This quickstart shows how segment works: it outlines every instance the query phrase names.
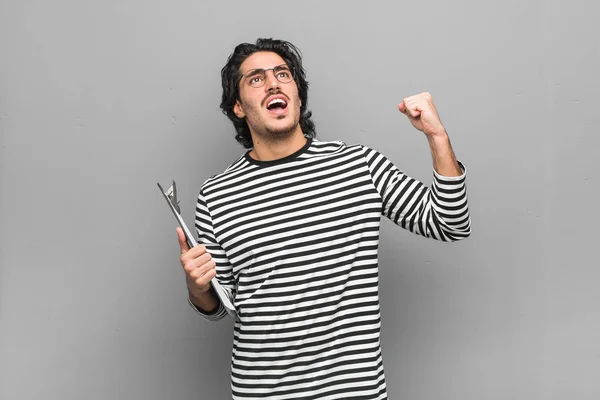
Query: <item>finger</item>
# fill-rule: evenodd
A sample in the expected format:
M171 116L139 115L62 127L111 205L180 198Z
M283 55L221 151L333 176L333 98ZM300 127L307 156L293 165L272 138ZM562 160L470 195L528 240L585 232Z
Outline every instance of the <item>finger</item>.
M421 112L417 104L415 103L407 103L406 106L406 112L405 114L409 116L409 117L416 118L420 116Z
M180 245L181 253L182 255L186 253L190 249L188 244L184 233L181 227L177 227L176 229L179 243Z
M412 95L407 97L402 100L407 104L411 103L418 99L421 95L419 94L415 94L417 95Z
M433 102L432 95L428 92L424 92L420 94L410 97L404 100L407 104L414 105L416 110L422 112L427 109L435 109Z
M398 106L399 111L404 114L406 114L406 105L404 101L402 101Z
M193 273L197 274L207 269L205 266L206 264L211 262L212 258L209 253L205 253L195 258L191 253L197 248L195 248L190 251L184 256L182 256L182 263L184 270L188 275Z
M198 245L192 248L188 251L187 256L193 259L195 259L205 254L209 256L211 255L206 251L206 247L202 244L198 244Z
M419 112L415 112L406 102L401 102L398 107L400 112L401 112L410 118L415 118L419 116L420 114Z
M400 103L399 107L400 111L406 115L411 118L416 118L420 116L420 111L421 111L418 107L419 99L419 95L415 95L403 99L402 103Z
M212 278L216 276L216 270L214 264L211 266L207 264L208 268L203 268L195 270L191 273L189 277L191 281L198 285L205 285L209 283Z
M216 275L216 270L211 270L209 271L208 271L200 277L195 280L194 282L197 286L202 287L208 286L210 282Z

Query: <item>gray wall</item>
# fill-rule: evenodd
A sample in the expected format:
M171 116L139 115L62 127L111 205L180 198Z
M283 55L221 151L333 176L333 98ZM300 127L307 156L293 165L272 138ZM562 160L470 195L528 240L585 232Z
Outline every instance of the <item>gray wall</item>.
M395 108L404 96L430 90L459 157L467 166L474 235L466 241L450 245L418 238L384 221L380 256L384 359L390 396L395 399L600 399L600 273L597 259L598 223L598 155L600 58L598 4L591 1L433 1L429 2L357 1L251 2L149 1L1 0L0 9L0 399L224 399L228 397L232 322L213 324L203 321L188 308L172 217L155 184L177 179L185 219L192 225L196 193L205 178L221 171L244 150L234 142L232 126L220 112L220 70L235 44L264 36L288 39L302 49L311 86L309 98L320 138L367 144L383 152L407 173L429 183L432 177L427 142Z

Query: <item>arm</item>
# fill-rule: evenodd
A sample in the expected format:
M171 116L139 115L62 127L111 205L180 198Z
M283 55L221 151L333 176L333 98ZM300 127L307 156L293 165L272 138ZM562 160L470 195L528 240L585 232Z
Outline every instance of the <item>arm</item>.
M205 246L199 245L190 249L182 229L178 226L177 233L181 251L181 263L185 271L189 302L198 310L207 314L211 314L215 312L219 305L219 301L213 290L211 289L210 280L216 275L215 264L210 254L206 252Z
M467 201L464 166L456 159L445 130L439 119L430 95L426 92L422 94L406 98L399 106L399 110L406 114L413 126L424 133L428 140L433 160L434 174L433 184L429 187L406 175L381 154L369 148L364 148L365 156L374 184L382 199L382 214L400 226L414 233L442 241L456 241L470 236L470 216Z
M373 184L380 196L382 204L381 213L397 225L413 233L437 240L446 241L455 241L468 237L470 233L470 218L466 195L465 174L455 177L445 177L433 170L433 183L429 188L421 182L405 174L400 170L382 154L370 148L363 146L365 160L370 173ZM462 169L462 164L457 162Z
M211 288L199 295L195 294L190 289L189 294L189 300L195 308L206 314L214 314L219 307L219 300L214 292L215 291Z
M432 156L434 170L440 175L448 177L454 177L461 176L463 173L455 156L448 136L444 130L444 135L432 137L427 137L429 144Z
M430 94L426 92L406 98L399 105L399 110L407 116L414 127L425 134L429 143L435 171L442 176L452 177L461 176L462 172L453 151L447 132L442 124Z
M212 321L220 320L227 315L225 308L216 295L210 284L210 280L215 276L234 304L234 282L232 274L232 266L225 252L216 239L213 229L212 217L202 191L201 190L198 199L195 216L195 226L200 245L188 250L183 232L178 233L182 254L181 261L185 271L188 290L188 302L198 313L206 319Z

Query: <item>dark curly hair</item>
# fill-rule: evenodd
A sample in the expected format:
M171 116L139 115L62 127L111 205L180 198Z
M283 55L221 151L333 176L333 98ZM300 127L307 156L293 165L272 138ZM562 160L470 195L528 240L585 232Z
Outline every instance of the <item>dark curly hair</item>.
M241 74L239 68L246 58L254 53L261 51L267 51L277 53L293 70L301 102L300 113L300 126L305 136L310 137L316 137L315 126L311 119L312 113L307 110L308 102L307 96L308 84L302 64L301 51L289 42L270 38L258 38L255 44L243 43L235 47L234 51L229 57L226 64L221 71L223 95L220 106L224 114L232 121L237 133L235 139L246 148L252 148L253 144L249 128L245 120L236 116L233 110L236 100L240 100L239 91L239 82Z

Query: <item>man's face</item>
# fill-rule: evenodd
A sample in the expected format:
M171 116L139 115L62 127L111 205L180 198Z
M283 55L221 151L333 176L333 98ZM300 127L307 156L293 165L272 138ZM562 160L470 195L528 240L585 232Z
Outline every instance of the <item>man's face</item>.
M299 98L297 85L295 80L285 83L280 82L275 76L278 72L273 70L266 71L266 77L263 87L253 87L248 83L252 76L252 72L257 69L266 70L286 63L278 54L271 52L258 52L249 56L240 66L240 72L243 76L239 84L241 100L237 101L234 107L234 112L238 118L245 118L253 137L268 141L282 141L292 136L299 130L300 110L301 102Z

